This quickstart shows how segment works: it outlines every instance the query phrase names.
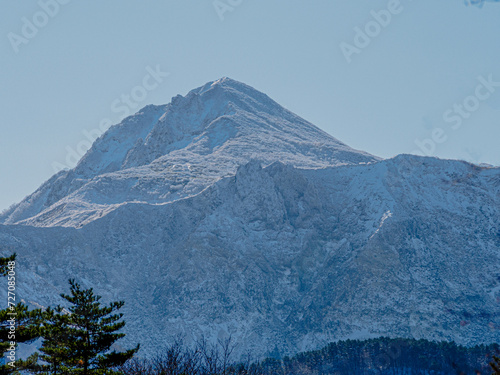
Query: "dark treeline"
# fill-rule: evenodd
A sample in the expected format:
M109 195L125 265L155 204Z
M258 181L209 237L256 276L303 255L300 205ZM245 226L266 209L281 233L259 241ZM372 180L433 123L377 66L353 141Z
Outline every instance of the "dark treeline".
M281 361L273 360L264 361L262 365L265 374L385 374L389 375L408 374L491 374L492 370L489 364L493 359L493 355L498 355L500 349L497 344L486 346L482 345L469 348L446 342L433 342L424 340L378 338L363 341L355 340L340 341L336 343L332 343L320 350L302 353L290 358L285 358Z
M317 374L361 375L367 374L402 375L430 374L435 375L443 374L457 375L461 374L472 375L492 374L491 364L494 355L498 355L500 351L499 345L495 344L487 346L483 345L468 348L447 342L432 342L425 340L379 338L367 340L349 340L332 343L320 350L301 353L292 357L286 357L282 359L267 359L261 362L252 362L248 360L242 363L236 364L230 361L233 348L228 341L212 346L203 342L194 348L188 348L178 342L168 347L156 357L152 359L132 359L121 370L126 375L145 375L182 374L189 375L230 374L261 374L266 375L277 374L284 375Z

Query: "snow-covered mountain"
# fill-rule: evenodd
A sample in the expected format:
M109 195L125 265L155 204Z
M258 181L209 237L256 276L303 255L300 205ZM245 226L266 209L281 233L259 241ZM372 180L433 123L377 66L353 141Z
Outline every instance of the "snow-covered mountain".
M148 106L112 128L101 137L73 170L59 173L17 206L0 217L0 223L51 227L52 226L79 227L99 218L127 202L165 203L197 194L223 177L234 175L237 167L252 159L259 160L264 166L279 161L301 168L319 168L336 165L368 163L379 159L364 152L354 150L279 105L265 95L246 85L224 77L192 91L186 97L176 96L167 106Z
M19 253L19 294L32 303L44 305L58 303L58 293L66 291L68 278L73 276L108 299L125 299L127 343L141 342L144 352L151 352L180 333L189 341L203 336L214 339L232 335L239 343L239 351L263 355L277 348L282 354L317 348L334 339L373 337L379 335L454 340L463 345L500 340L500 169L476 166L464 162L404 155L386 160L350 148L277 104L265 95L232 79L224 78L174 98L169 105L147 107L113 127L98 140L75 168L55 175L30 196L0 217L0 240L5 250Z

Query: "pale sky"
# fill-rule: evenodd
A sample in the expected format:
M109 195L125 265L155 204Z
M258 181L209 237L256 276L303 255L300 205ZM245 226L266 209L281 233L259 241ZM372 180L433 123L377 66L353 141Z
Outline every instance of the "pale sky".
M1 121L0 154L0 211L29 194L53 174L55 166L72 165L88 145L87 138L148 104L166 104L174 96L224 76L244 82L267 94L279 103L351 146L386 158L402 153L416 153L500 165L500 41L500 2L485 2L482 7L468 4L469 0L392 0L388 1L368 0L345 1L199 0L85 0L35 0L29 1L1 1L0 6L0 105Z

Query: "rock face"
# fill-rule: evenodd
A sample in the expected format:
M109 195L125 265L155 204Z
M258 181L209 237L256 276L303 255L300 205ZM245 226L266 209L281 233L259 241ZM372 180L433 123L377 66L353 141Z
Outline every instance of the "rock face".
M112 128L98 140L75 168L55 175L30 196L0 216L0 240L5 252L18 252L18 294L31 303L43 305L59 303L58 294L67 290L67 279L72 276L108 299L125 299L126 343L142 342L144 356L179 334L189 341L203 336L213 340L231 335L239 343L238 352L265 355L277 348L283 355L316 348L336 339L397 336L455 341L466 345L500 340L500 169L476 166L463 162L404 155L385 160L350 148L277 104L265 95L241 83L224 78L177 97L167 106L149 106Z

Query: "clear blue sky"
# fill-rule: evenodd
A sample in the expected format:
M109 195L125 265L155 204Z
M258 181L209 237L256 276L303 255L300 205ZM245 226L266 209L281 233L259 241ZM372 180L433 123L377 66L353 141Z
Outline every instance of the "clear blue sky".
M59 8L43 6L56 0L28 1L1 1L0 6L0 105L1 121L0 154L0 210L28 195L52 175L54 163L66 164L69 148L74 150L86 140L82 132L97 129L104 118L118 123L124 115L122 96L134 93L139 105L168 103L173 96L224 76L242 81L266 93L278 102L351 146L384 157L418 151L415 141L436 138L423 144L432 155L500 165L500 87L481 87L480 77L500 82L500 3L486 2L482 7L465 5L463 0L402 0L397 8L393 1L366 0L346 1L319 0L313 1L219 0L219 14L212 0L111 0L61 1ZM140 88L149 70L157 67L170 76L160 78L161 82L147 81L150 92ZM355 44L355 26L372 34L369 45ZM391 20L379 19L385 26L377 26L371 11L378 11L392 9ZM347 60L341 46L343 42L359 49ZM454 113L454 103L464 105L467 109Z

